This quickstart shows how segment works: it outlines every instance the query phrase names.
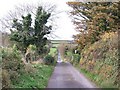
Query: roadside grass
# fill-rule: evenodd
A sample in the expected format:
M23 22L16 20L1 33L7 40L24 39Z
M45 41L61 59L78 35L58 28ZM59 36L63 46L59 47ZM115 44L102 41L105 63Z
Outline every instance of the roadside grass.
M92 81L100 81L97 83L97 87L101 82L101 80L99 76L87 71L88 70L82 69L78 66L76 68L81 72L88 78Z
M54 66L50 65L38 64L32 64L32 66L35 70L35 72L33 73L23 73L19 78L19 83L14 83L16 84L12 85L12 88L45 88L47 85L50 77L54 69Z
M92 44L87 46L81 51L81 55L80 62L78 64L78 68L82 70L79 71L83 72L83 73L86 77L90 78L91 81L95 82L98 87L105 88L119 88L120 90L120 79L118 69L119 71L118 58L119 54L118 49L118 42L117 40L118 36L117 32L111 32L107 33L107 31L105 34L101 35L101 39L98 41Z
M85 77L89 78L89 80L95 83L97 88L111 88L111 90L115 88L117 87L113 85L113 80L112 79L110 80L103 80L102 76L98 74L95 74L86 70L87 69L84 69L79 66L75 66L77 69L85 75Z
M54 69L55 64L46 65L43 63L24 63L22 60L22 56L20 52L21 51L16 50L16 48L3 48L1 49L0 47L0 51L3 51L1 52L0 52L0 56L2 56L2 60L0 59L1 64L2 62L2 86L3 90L5 88L13 88L11 89L21 88L26 90L26 88L32 89L34 88L38 90L40 89L38 88L46 88L47 85L50 77L51 77L51 75ZM1 70L0 73L1 75ZM0 78L1 80L1 76Z

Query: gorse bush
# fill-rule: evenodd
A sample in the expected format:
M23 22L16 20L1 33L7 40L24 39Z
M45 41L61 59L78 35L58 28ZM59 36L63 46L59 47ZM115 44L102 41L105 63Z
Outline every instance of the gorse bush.
M3 49L2 50L2 69L5 69L9 71L11 70L16 71L20 71L21 66L23 69L24 65L24 64L22 60L21 59L22 57L19 51L15 50L11 48L5 48Z
M47 64L53 64L55 59L53 59L55 58L50 55L47 55L44 59L44 63Z
M118 65L118 36L116 31L116 33L114 32L109 32L111 33L106 33L100 37L103 38L97 42L96 42L90 46L85 47L81 53L80 65L80 69L81 68L92 74L98 75L97 76L97 78L93 79L92 80L96 82L98 82L99 86L106 88L107 87L119 87L119 79L120 81L119 77L118 68L119 70Z
M18 83L18 79L21 74L25 72L25 64L23 63L21 54L17 49L15 45L14 44L13 48L2 48L1 53L2 51L2 70L3 70L2 74L4 77L2 81L3 83L3 87L11 86L9 85L11 81L11 84Z

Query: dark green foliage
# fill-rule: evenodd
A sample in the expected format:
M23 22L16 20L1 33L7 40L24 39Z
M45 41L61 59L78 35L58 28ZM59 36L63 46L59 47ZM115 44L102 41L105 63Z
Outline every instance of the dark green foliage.
M29 44L33 44L33 42L31 42L33 38L32 37L31 32L32 28L31 25L32 21L31 16L29 13L26 17L22 16L22 21L20 22L19 20L15 19L13 21L13 28L16 30L12 30L11 28L11 33L10 38L12 41L16 41L19 48L19 49L25 53L27 48L29 45Z
M52 55L47 55L44 59L44 63L49 65L50 64L54 64L54 57L50 56Z
M34 31L35 35L34 42L37 48L39 53L43 53L43 51L45 48L44 47L47 41L47 38L45 37L44 36L48 34L50 34L51 26L49 26L49 27L44 24L46 24L49 17L50 17L50 13L45 12L42 8L43 7L38 7L37 14L35 20L35 27L34 25L35 33Z
M19 49L25 53L28 46L31 44L31 45L35 45L37 47L37 51L40 55L41 54L45 52L44 48L45 50L45 46L48 40L47 39L45 36L48 34L50 34L50 30L53 28L50 26L46 26L47 21L51 15L52 14L48 13L44 10L43 9L42 7L38 7L35 18L34 25L32 28L32 21L31 14L27 14L27 16L22 16L22 20L14 19L13 21L13 25L12 29L13 28L16 30L11 29L11 33L10 38L11 40L16 41L19 48Z

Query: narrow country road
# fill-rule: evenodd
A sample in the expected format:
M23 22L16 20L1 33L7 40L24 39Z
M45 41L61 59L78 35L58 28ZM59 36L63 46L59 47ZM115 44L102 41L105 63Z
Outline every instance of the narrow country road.
M48 84L47 88L95 88L95 85L87 79L85 77L83 74L79 73L80 72L76 70L71 64L66 62L67 63L62 63L58 62L50 79ZM59 59L60 59L60 55L58 53L58 59ZM60 60L57 60L59 61L60 61Z

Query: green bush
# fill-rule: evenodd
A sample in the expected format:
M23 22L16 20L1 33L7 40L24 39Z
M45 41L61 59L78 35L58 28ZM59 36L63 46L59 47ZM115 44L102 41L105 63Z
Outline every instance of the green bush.
M48 65L50 64L54 64L54 57L50 56L52 55L47 55L44 59L44 63Z
M22 60L22 57L19 51L15 51L14 49L10 48L3 48L2 51L2 69L6 69L8 71L12 70L13 71L18 71L19 72L21 68L24 68L24 64Z
M17 49L15 45L13 48L0 48L1 52L0 51L2 58L2 88L36 88L34 89L41 88L45 88L47 85L49 79L52 73L54 66L52 65L36 64L35 65L28 63L29 64L24 64L23 60L22 62L22 57L20 52ZM53 63L54 59L54 58L50 56L46 56L46 59L44 59L49 61L47 62ZM1 76L0 78L1 80Z
M6 77L5 78L4 77L2 81L4 81L2 82L8 81L9 78L9 80L11 83L11 85L19 82L18 81L19 76L25 72L25 64L23 63L21 53L17 50L15 46L12 48L2 48L1 53L2 51L2 70L6 71L2 74L4 75L5 73ZM3 86L7 87L5 82L4 84L3 82ZM6 78L7 76L8 78Z
M78 54L74 54L73 56L73 60L75 64L78 64L80 60L80 55Z

